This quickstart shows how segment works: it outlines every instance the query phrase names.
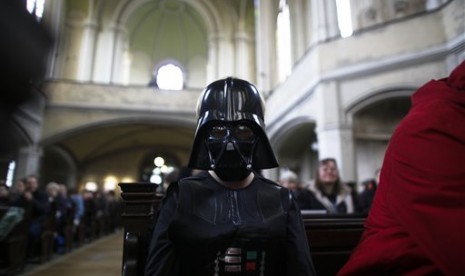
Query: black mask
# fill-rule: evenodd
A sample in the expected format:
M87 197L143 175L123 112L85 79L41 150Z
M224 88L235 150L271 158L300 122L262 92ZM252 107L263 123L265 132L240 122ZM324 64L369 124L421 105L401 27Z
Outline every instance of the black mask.
M215 170L219 169L223 171L223 175L225 170L236 170L240 169L250 171L252 168L254 149L258 141L258 136L255 135L252 127L249 127L247 122L234 124L215 124L210 127L206 139L211 167L211 169ZM244 171L241 175L245 175Z
M228 168L219 168L214 170L216 174L221 180L226 181L240 181L244 179L248 176L250 175L251 171L248 170L243 168L236 168L232 169Z

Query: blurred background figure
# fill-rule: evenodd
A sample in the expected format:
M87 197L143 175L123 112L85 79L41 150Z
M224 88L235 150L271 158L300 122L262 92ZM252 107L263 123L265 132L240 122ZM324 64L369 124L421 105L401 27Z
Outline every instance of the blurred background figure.
M303 188L300 182L296 173L290 170L286 170L279 176L279 184L284 187L290 189L293 194L298 205L301 210L312 209L316 205L315 198L311 192L307 189Z
M29 259L33 262L37 262L40 255L41 245L41 239L42 227L50 210L50 206L48 196L46 192L39 187L38 179L36 175L31 175L26 178L26 189L24 193L24 199L30 203L32 208L30 225L29 226L29 244L28 242L29 251L28 249Z
M11 202L10 196L9 193L9 188L2 180L0 183L0 206L4 206L6 207L10 206Z
M320 161L315 174L316 178L312 186L308 187L316 199L313 203L312 209L325 209L330 214L350 214L356 212L354 195L352 192L351 188L341 181L336 160L332 158L327 158Z
M375 171L375 178L366 180L362 182L363 191L360 193L358 199L360 210L363 213L368 213L371 207L375 194L379 181L380 168Z

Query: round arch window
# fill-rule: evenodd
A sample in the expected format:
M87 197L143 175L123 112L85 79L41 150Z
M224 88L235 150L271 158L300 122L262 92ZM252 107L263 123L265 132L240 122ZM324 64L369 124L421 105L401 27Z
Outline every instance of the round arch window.
M181 68L174 64L170 63L161 66L157 69L154 75L155 77L156 87L166 90L182 90L184 87L184 74Z

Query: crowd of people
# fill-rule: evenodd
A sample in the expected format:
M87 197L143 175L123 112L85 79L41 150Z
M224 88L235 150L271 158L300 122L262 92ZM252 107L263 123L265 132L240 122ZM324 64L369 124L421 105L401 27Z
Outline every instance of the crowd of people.
M291 170L284 170L279 177L279 183L292 191L297 202L301 210L309 211L319 214L354 214L356 213L367 214L371 206L371 203L374 197L377 186L379 174L379 170L377 170L373 179L366 180L361 183L363 190L359 192L353 183L346 183L341 179L338 167L337 162L334 158L326 158L319 161L315 175L315 180L308 183L302 183L299 179L296 173Z
M21 220L27 221L27 262L42 262L45 240L47 235L51 242L51 254L63 254L83 244L91 241L99 237L116 231L120 226L120 201L115 195L114 191L103 192L99 191L94 192L86 190L78 191L63 184L52 182L40 186L38 176L30 175L22 179L17 180L10 188L3 181L0 185L0 207L7 210L22 210L14 214L19 217L15 219L4 215L0 221L0 230L2 238L7 236Z

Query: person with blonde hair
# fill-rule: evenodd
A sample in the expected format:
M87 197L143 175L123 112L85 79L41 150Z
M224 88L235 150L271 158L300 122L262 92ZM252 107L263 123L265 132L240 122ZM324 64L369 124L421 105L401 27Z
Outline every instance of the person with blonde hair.
M336 160L333 158L326 158L319 161L315 176L315 181L309 188L316 200L312 202L312 209L326 210L327 214L351 214L356 212L354 194L349 186L347 185L341 180Z

